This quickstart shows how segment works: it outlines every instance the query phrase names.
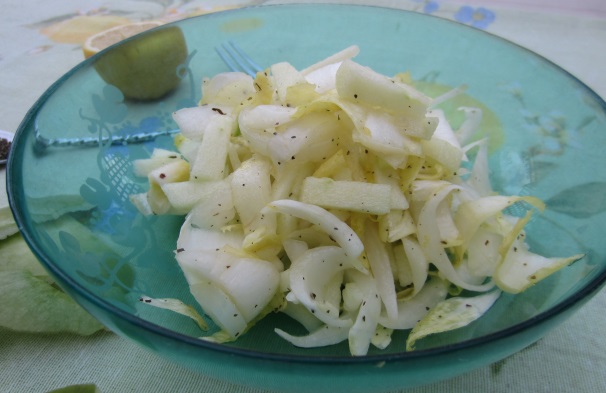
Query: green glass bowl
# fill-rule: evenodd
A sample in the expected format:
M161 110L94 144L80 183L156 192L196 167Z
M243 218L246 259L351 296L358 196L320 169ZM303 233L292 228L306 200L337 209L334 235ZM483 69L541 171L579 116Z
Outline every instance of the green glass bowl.
M174 90L160 99L144 101L123 99L120 89L101 80L94 66L127 44L107 49L74 68L51 87L31 109L15 135L9 164L8 191L14 215L30 247L61 286L106 327L166 358L213 377L247 385L294 392L377 392L426 384L458 375L506 357L533 343L570 316L602 288L606 279L606 228L604 195L606 191L606 103L581 82L540 56L482 31L427 15L374 7L325 5L287 5L249 8L206 15L174 23L183 32L188 56L172 71L180 78ZM202 334L189 318L138 303L139 296L180 298L187 303L195 304L172 253L183 217L145 217L137 213L127 196L146 189L145 181L132 175L132 159L146 157L153 147L172 148L170 134L140 143L119 143L125 138L175 129L170 114L178 108L195 105L200 98L202 78L227 70L213 48L232 39L264 66L287 60L300 69L355 43L362 49L357 61L388 75L407 70L423 88L437 92L465 84L467 93L445 109L457 119L456 105L484 105L484 131L491 136L491 174L495 189L506 194L533 194L547 202L546 212L529 223L528 235L532 249L549 257L586 253L586 257L517 296L503 296L483 318L462 329L421 340L415 352L404 352L405 332L396 335L386 350L371 349L367 357L349 357L347 344L315 349L297 349L275 335L274 326L296 333L298 327L285 316L271 315L234 343L216 344L197 339ZM62 146L70 138L89 138L91 146ZM166 67L159 56L158 67Z

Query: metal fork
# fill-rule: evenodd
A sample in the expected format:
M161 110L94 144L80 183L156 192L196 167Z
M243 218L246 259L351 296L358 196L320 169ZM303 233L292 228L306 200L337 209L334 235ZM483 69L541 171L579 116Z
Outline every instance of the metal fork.
M228 42L214 48L218 55L231 71L244 72L255 78L256 73L262 69L245 51L232 41ZM50 147L91 147L98 146L100 143L104 144L110 141L108 137L101 137L67 138L47 138L42 135L36 121L35 128L35 151L42 152ZM167 130L165 131L147 132L132 134L124 136L115 136L111 138L111 145L120 145L145 142L153 140L161 136L172 135L180 130Z
M260 66L236 44L232 40L219 46L215 47L216 52L226 65L233 71L240 71L248 74L254 78L257 72L262 71L262 67Z

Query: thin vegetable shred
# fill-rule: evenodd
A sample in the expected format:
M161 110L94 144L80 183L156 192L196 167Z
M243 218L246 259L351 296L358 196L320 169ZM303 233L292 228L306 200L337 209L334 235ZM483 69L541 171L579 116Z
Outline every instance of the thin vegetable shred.
M371 345L382 349L390 345L394 330L410 330L405 349L413 350L416 342L424 337L468 325L488 311L503 292L518 293L583 256L548 258L530 252L523 229L533 211L544 209L543 203L535 197L496 195L489 182L488 141L477 137L483 109L464 107L465 121L454 130L438 105L462 92L458 88L432 99L415 88L406 72L389 78L353 60L360 50L354 45L300 71L287 62L273 64L254 78L239 72L222 73L203 81L201 105L173 113L180 132L175 138L175 151L155 149L149 158L134 161L135 174L149 178L149 191L130 198L143 214L174 214L186 216L174 252L196 302L221 330L203 339L221 342L235 340L268 314L282 311L302 324L309 334L297 336L276 327L276 335L299 347L325 346L347 341L352 356L365 355ZM192 310L183 304L146 298L146 304L157 304L190 315ZM525 207L526 215L516 216L505 214L514 203Z

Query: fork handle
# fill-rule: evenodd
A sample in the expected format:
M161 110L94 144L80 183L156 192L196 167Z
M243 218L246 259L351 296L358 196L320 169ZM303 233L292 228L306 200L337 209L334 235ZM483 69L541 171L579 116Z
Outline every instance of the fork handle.
M161 136L171 135L179 132L178 128L177 129L169 130L144 133L137 133L123 136L113 137L108 137L62 138L47 138L43 136L37 131L35 135L35 147L37 151L43 151L50 147L92 147L99 146L100 143L105 144L109 142L113 145L121 145L137 143L141 143L153 140Z

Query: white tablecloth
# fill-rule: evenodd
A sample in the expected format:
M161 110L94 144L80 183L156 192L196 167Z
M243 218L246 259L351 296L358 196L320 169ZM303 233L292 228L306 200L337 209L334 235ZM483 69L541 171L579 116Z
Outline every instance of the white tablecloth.
M51 83L83 59L80 45L88 35L117 23L147 19L171 20L251 3L242 1L131 0L126 1L78 0L47 1L43 0L4 0L0 6L0 128L14 131L29 108ZM94 383L104 392L224 392L263 393L256 389L207 378L166 361L109 332L101 332L88 337L65 334L49 335L19 333L0 329L0 393L43 392L69 384ZM563 67L586 83L600 95L606 98L606 3L601 0L578 0L574 2L563 0L496 1L382 0L371 4L430 13L481 28L533 50ZM606 291L602 291L579 312L535 345L498 363L451 380L411 390L413 392L537 392L606 392L606 342L604 331L606 324Z

